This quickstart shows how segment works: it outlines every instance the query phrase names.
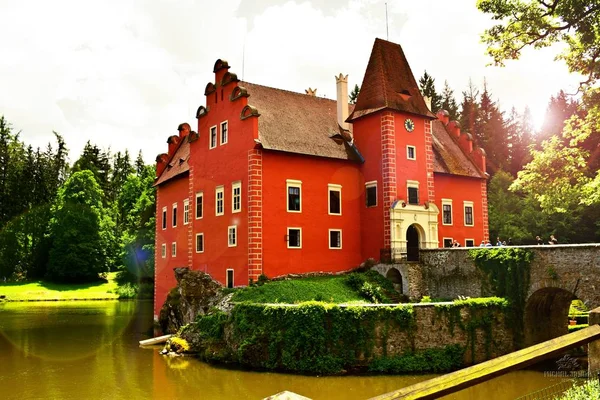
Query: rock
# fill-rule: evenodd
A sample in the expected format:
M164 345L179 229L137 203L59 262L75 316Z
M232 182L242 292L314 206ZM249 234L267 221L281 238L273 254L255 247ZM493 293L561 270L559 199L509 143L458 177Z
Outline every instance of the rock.
M194 321L197 315L205 315L214 307L225 310L231 308L221 290L222 286L211 278L210 275L200 271L192 271L188 268L175 268L174 272L177 282L177 287L170 291L164 304L160 312L159 323L164 333L174 333L178 331L180 327ZM227 299L231 298L230 294Z

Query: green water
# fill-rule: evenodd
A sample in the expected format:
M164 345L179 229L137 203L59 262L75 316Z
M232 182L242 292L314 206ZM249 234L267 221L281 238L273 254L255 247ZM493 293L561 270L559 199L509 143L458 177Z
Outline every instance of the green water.
M292 391L314 399L364 399L391 391L427 379L433 376L383 376L309 377L284 374L233 370L211 366L192 358L167 358L158 354L158 348L140 348L137 341L151 337L152 304L148 302L95 302L0 303L0 399L260 399L284 390ZM545 378L540 372L523 371L502 376L444 399L510 399L556 383L556 379Z

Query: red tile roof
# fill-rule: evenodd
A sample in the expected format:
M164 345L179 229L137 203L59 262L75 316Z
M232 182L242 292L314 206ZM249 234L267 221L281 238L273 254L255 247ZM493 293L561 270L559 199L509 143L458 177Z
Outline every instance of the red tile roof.
M183 137L178 148L175 152L173 156L169 161L167 167L156 181L154 185L157 186L162 184L189 171L189 166L188 162L190 155L190 144L187 137Z
M339 159L358 161L357 153L345 142L335 141L331 137L340 132L337 120L337 102L333 100L240 81L239 86L246 88L249 95L248 104L256 108L259 114L258 121L259 138L263 149Z
M439 119L432 122L432 131L434 159L434 172L465 176L479 178L485 178L484 174L462 150L455 139L449 133L443 123Z
M435 117L427 107L405 56L400 45L376 38L354 110L347 120L350 121L383 109L390 109L415 114L434 119Z

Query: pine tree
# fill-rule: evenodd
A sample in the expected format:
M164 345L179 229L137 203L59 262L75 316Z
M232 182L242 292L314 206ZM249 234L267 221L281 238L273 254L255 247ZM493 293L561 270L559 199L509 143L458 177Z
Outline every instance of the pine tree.
M454 97L454 91L449 87L447 80L444 83L444 88L442 92L441 99L441 106L440 104L441 109L446 110L449 114L450 120L459 120L460 115L459 113L458 106Z
M465 131L470 132L476 140L477 144L481 146L480 138L477 136L475 127L477 116L479 112L479 92L470 79L468 89L462 93L463 95L463 99L461 105L461 110L460 125L462 130Z
M431 101L431 110L433 113L437 113L441 106L441 96L437 94L435 87L435 80L425 71L423 75L419 80L419 85L422 95L429 98Z
M349 103L352 104L356 104L360 90L360 88L356 83L355 86L349 96Z

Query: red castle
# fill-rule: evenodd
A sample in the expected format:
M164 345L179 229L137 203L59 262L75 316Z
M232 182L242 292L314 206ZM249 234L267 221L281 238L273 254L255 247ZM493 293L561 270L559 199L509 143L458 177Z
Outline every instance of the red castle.
M185 266L208 273L216 280L229 287L248 285L263 273L270 278L292 273L337 272L352 269L368 258L418 259L418 248L448 247L456 240L463 246L473 246L488 238L488 217L484 150L474 145L471 135L460 130L444 111L433 115L421 94L402 49L398 44L376 38L356 104L348 105L347 77L337 76L337 101L316 97L313 89L302 94L240 81L225 60L217 60L214 66L215 80L205 87L206 105L198 107L198 134L182 123L179 134L168 138L168 152L157 157L157 198L155 288L155 319L175 281L173 268Z

